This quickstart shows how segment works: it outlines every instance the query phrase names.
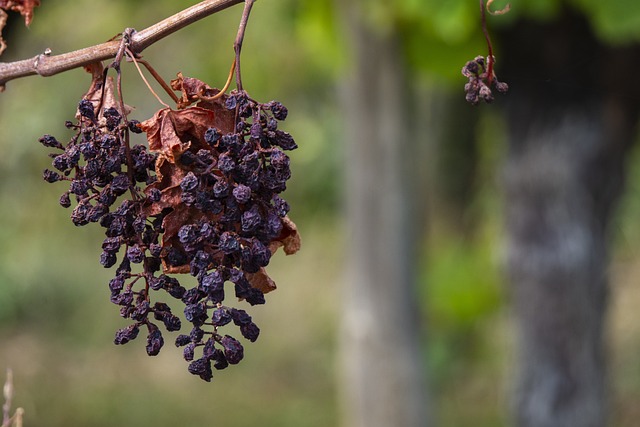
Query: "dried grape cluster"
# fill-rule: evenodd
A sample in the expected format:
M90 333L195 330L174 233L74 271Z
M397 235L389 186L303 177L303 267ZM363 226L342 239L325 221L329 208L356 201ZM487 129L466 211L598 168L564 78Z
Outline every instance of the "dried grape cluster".
M261 331L246 311L225 304L225 294L232 286L236 297L252 305L265 303L264 294L276 288L265 270L273 253L281 246L288 255L298 251L300 241L295 225L287 216L289 205L280 195L291 175L289 156L284 152L298 147L291 136L277 127L287 117L287 109L280 102L258 103L241 90L224 96L201 81L180 76L170 84L183 95L178 110L163 109L142 123L127 119L128 108L114 101L112 81L94 82L92 91L78 104L77 123L66 122L76 133L65 146L48 134L39 139L42 144L57 150L53 156L53 168L43 171L46 182L67 181L70 187L59 200L64 208L76 202L70 217L76 226L98 223L106 230L99 262L106 268L117 266L109 285L112 302L120 307L120 315L133 323L116 332L114 344L124 344L136 338L142 328L147 328L146 352L156 356L165 343L159 325L168 331L181 331L183 321L173 312L169 303L151 300L152 295L166 294L184 304L184 319L191 324L189 333L177 335L175 344L183 349L189 372L207 381L212 379L212 368L222 369L243 359L244 349L239 340L221 331L223 326L234 323L244 338L253 343ZM130 133L146 133L148 145L130 145ZM174 275L184 273L196 277L193 286L188 287Z
M491 88L492 84L499 93L506 93L508 90L508 84L503 82L498 81L492 68L487 66L490 60L478 55L474 60L468 61L462 69L462 74L469 79L464 88L466 93L466 100L473 105L477 105L481 100L491 104L494 98Z

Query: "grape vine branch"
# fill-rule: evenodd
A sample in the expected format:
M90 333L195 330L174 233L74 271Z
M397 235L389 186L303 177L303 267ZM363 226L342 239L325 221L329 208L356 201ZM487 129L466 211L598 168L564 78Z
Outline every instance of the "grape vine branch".
M115 57L121 45L120 40L112 40L105 43L57 55L51 55L46 52L27 59L8 63L0 62L0 92L4 90L7 82L13 79L35 75L47 77L66 71L100 61ZM181 11L166 19L140 31L133 33L128 47L133 52L137 54L158 41L191 24L206 17L240 3L244 3L244 0L206 0ZM244 15L248 15L248 11L255 0L248 0Z

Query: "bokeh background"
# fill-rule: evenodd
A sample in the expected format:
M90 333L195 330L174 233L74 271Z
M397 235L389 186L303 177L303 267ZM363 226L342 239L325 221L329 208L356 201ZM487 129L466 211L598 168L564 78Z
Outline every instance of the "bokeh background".
M64 186L43 183L41 173L51 162L37 139L46 132L65 140L64 121L72 118L91 77L78 69L48 78L32 77L10 82L0 97L0 369L9 367L14 371L15 404L25 408L27 426L147 426L194 425L327 427L341 424L338 333L342 316L349 230L345 212L345 171L349 169L341 95L353 59L337 2L327 0L259 0L252 13L243 50L243 83L255 100L280 99L290 110L285 129L294 135L300 148L291 154L293 177L285 194L303 238L303 249L293 257L275 256L268 270L280 288L267 296L267 304L249 309L262 331L258 342L246 345L242 364L215 373L211 385L190 375L171 337L158 357L147 357L141 339L119 348L112 344L114 330L127 325L109 301L108 281L112 274L98 263L102 233L99 227L74 228L67 211L57 205ZM510 426L509 414L515 350L508 286L502 273L504 231L501 174L507 147L501 105L477 108L464 104L462 64L485 51L476 1L460 0L370 1L370 18L381 32L399 31L416 102L413 110L421 131L414 148L420 159L420 180L413 183L417 205L417 298L423 363L428 376L429 398L434 426ZM640 287L637 282L640 272L640 155L636 149L628 159L629 181L612 225L613 244L609 270L612 292L606 326L610 376L611 426L633 426L640 414ZM4 36L10 44L1 61L23 60L49 48L56 54L103 42L128 27L142 29L193 3L185 0L74 0L42 1L30 29L25 29L19 16L12 14ZM224 84L233 56L232 45L241 11L238 5L192 25L148 48L143 55L169 81L178 71L218 87ZM640 9L629 1L613 13L605 2L573 1L588 15L599 37L608 43L625 43L638 36ZM161 107L146 89L132 64L124 65L125 103L135 107L133 117L144 120ZM543 21L557 17L559 1L512 1L512 13L489 21L492 28L507 28L524 14Z

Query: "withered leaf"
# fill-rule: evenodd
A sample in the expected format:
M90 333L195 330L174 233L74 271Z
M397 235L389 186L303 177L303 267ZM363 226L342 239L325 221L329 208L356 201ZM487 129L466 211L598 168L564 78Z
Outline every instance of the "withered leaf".
M188 106L195 102L200 101L202 96L208 98L216 95L220 93L219 89L211 87L198 79L183 76L181 72L179 72L176 79L170 81L171 89L182 92L181 101L179 104L178 108L183 108ZM216 111L216 104L222 107L222 103L208 102L206 105L199 105Z
M166 108L158 111L152 118L141 123L140 128L146 132L150 150L159 153L159 155L172 163L176 162L180 155L190 148L192 144L196 144L203 148L201 142L207 129L215 125L216 116L212 110L196 107L192 107L184 110L175 111Z
M92 99L96 97L95 94L101 92L104 82L104 68L102 62L98 61L89 64L83 67L86 72L92 74L92 79L91 84L89 88L83 97L83 99Z
M8 16L6 11L12 11L20 13L24 17L25 25L29 26L33 17L33 9L40 5L40 0L0 0L0 56L7 47L6 43L2 37L2 31L6 24Z
M5 11L1 9L0 10L0 56L3 53L7 46L7 45L3 38L2 37L2 30L5 26L7 21L7 17L8 17Z
M268 275L265 268L261 267L257 273L245 273L245 276L253 288L259 289L261 292L266 293L276 289L276 284Z
M33 9L40 5L40 0L0 0L0 9L9 10L20 13L24 17L25 25L29 26L33 17Z
M273 253L280 247L282 247L286 255L291 255L296 253L301 248L301 240L295 223L286 215L282 220L283 228L278 238L272 241L269 247L270 251Z

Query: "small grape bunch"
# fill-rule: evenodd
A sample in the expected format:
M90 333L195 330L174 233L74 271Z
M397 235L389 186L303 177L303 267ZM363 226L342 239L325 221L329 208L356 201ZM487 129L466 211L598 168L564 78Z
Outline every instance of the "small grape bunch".
M493 63L493 59L486 59L482 56L477 56L474 60L468 61L462 69L462 75L468 78L469 80L464 87L466 94L466 101L476 106L481 100L487 103L493 102L494 98L491 88L492 85L499 93L506 93L508 90L508 84L503 82L498 81L493 71L493 67L487 66Z
M79 227L95 221L106 230L99 262L106 268L117 266L109 285L112 302L120 307L120 316L133 322L116 332L114 344L124 344L135 339L142 328L147 328L146 352L152 356L157 355L165 343L160 326L169 331L180 331L184 325L168 303L151 299L154 292L163 292L183 305L184 319L190 323L190 332L176 336L175 345L181 347L190 372L206 381L212 380L212 368L223 369L242 360L245 349L236 338L220 330L233 322L244 338L252 342L258 338L260 330L246 311L226 304L225 297L230 285L238 299L252 305L265 303L264 294L276 288L265 269L274 253L281 246L286 254L296 253L301 243L295 225L288 217L289 205L281 196L291 175L288 151L298 148L291 135L279 129L279 122L287 117L287 109L279 102L258 103L244 91L233 91L227 96L198 80L180 76L171 83L174 89L183 92L179 110L163 109L142 123L127 119L128 107L111 101L109 81L94 86L105 87L106 95L85 97L78 105L77 123L67 122L67 127L77 132L65 146L48 134L39 139L43 145L58 150L53 156L53 168L43 171L46 182L68 181L70 187L61 197L60 204L67 208L76 202L70 218ZM130 134L145 132L148 145L130 145ZM189 274L195 278L193 287L186 287L177 274Z

